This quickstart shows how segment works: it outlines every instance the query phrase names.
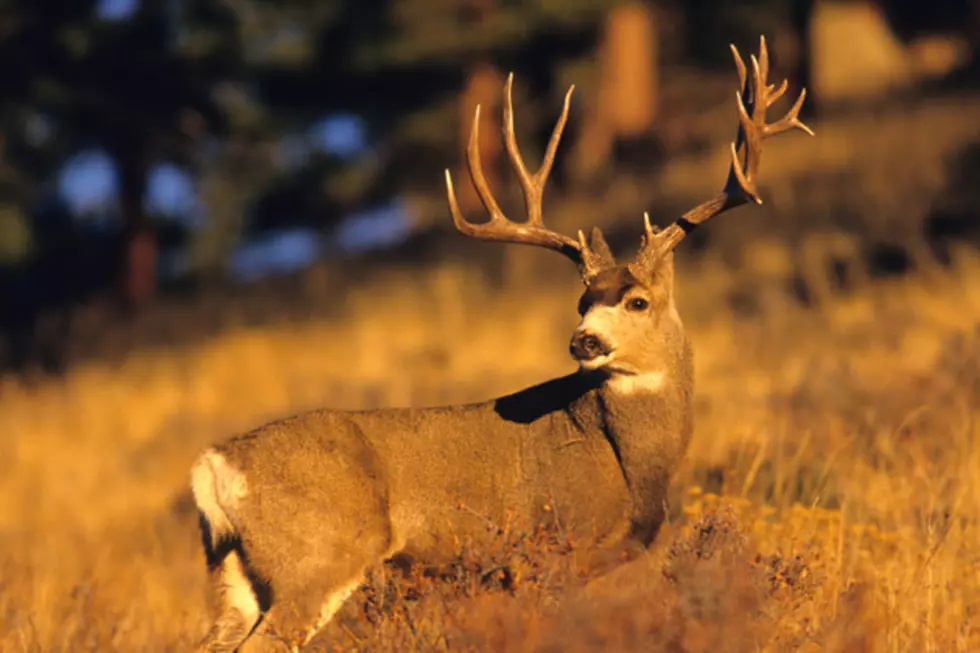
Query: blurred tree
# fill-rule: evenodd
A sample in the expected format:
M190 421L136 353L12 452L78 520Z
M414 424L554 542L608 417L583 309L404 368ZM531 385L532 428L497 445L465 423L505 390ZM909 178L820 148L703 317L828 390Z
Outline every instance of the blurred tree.
M298 222L329 228L349 213L404 195L440 193L442 170L450 160L453 168L466 169L462 153L476 103L483 106L480 132L487 172L496 188L500 174L499 111L505 73L518 67L514 102L520 106L517 124L526 158L540 157L545 139L541 128L550 129L554 106L566 89L555 81L565 61L589 59L603 14L621 0L536 0L518 5L490 0L416 0L409 4L378 0L326 3L308 0L227 0L237 15L249 83L234 87L253 113L249 133L253 143L266 143L335 114L353 114L365 120L369 147L354 158L305 153L273 167L244 227L261 230ZM463 204L472 209L478 204L465 175L458 184ZM537 106L547 104L547 114Z
M585 107L579 139L574 145L571 171L576 183L592 181L597 174L614 166L614 146L619 142L635 141L645 150L651 150L649 138L652 134L659 102L659 61L660 35L654 7L645 2L622 2L611 7L604 17L602 32L597 48L598 62L594 91L581 100ZM643 156L649 158L654 152L646 151Z
M20 264L29 257L33 246L28 211L32 194L30 180L16 168L8 164L4 146L0 146L0 268L9 268ZM0 145L5 143L0 133Z
M256 118L250 123L257 143L340 112L364 118L371 146L358 159L340 161L330 156L301 156L300 164L276 167L259 201L250 209L247 229L265 229L297 222L329 227L349 213L400 195L441 193L441 174L448 161L458 174L458 191L465 210L480 208L465 171L464 151L475 105L482 105L480 136L485 170L496 189L503 178L499 132L503 83L508 70L517 72L514 93L520 142L528 162L540 157L555 116L554 109L571 81L581 85L576 104L587 108L581 116L575 110L564 149L572 149L577 130L600 137L576 158L587 167L610 160L602 145L650 131L656 114L659 35L650 2L615 0L539 0L517 4L487 0L416 0L410 4L373 0L331 3L295 0L277 3L254 0L232 0L231 5L238 16L249 83L236 88ZM594 52L600 33L606 33L597 58Z
M503 144L500 137L501 123L500 111L504 78L494 66L486 63L478 63L467 72L467 82L461 94L459 104L458 150L460 154L454 175L457 195L463 213L479 210L482 206L474 186L469 180L468 164L465 159L465 152L473 124L476 105L481 107L479 130L479 146L484 172L491 188L499 188Z
M0 267L14 267L28 257L31 246L31 240L28 219L21 208L12 202L4 200L0 202Z
M818 100L812 84L812 68L813 64L811 34L813 16L817 0L792 0L789 19L789 40L792 53L791 60L785 63L789 84L787 97L798 97L801 91L806 87L808 95L800 116L805 119L816 114L818 107Z
M727 48L718 46L733 42L743 50L755 51L760 33L766 35L770 41L786 25L795 0L743 0L739 2L731 2L724 0L687 0L683 6L687 18L689 55L692 61L699 65L727 70L731 65L731 56Z
M30 134L23 126L41 120L50 134L41 143L23 139L7 150L38 182L51 174L55 163L71 152L93 143L102 144L115 160L119 174L120 208L125 230L120 291L126 306L135 308L143 304L156 291L156 235L143 207L148 171L157 159L184 159L208 131L222 131L224 109L215 99L215 88L241 69L234 14L220 1L190 3L190 8L165 0L141 0L127 16L108 18L99 14L99 3L89 0L1 0L0 7L5 25L0 32L0 73L6 84L3 131Z
M515 71L514 102L521 107L516 120L524 155L530 162L543 154L545 137L555 119L553 108L567 90L555 80L562 66L570 59L589 58L604 14L622 0L534 0L520 4L489 0L420 0L411 3L375 2L376 19L369 23L360 19L361 36L352 42L349 73L374 81L362 86L363 94L350 96L351 109L369 116L377 134L394 147L425 153L402 181L401 188L423 185L431 188L446 162L426 155L432 152L461 153L476 104L482 104L481 137L488 174L499 174L499 110L506 73ZM399 96L398 103L378 102L379 98L396 90ZM469 184L460 180L461 200L467 198Z
M789 82L788 97L796 96L803 87L808 88L808 99L803 108L803 115L813 115L818 105L811 82L812 59L811 26L817 0L746 0L735 3L722 0L688 0L684 6L688 29L688 54L697 65L728 70L731 63L730 53L718 44L734 43L743 50L754 51L760 34L766 35L774 66Z
M16 147L7 143L19 166L42 180L64 156L94 142L106 148L118 164L121 210L126 230L122 295L134 306L153 294L157 231L143 207L148 171L157 161L170 159L194 170L208 218L192 236L192 266L216 275L242 229L268 229L298 222L328 227L353 210L406 193L435 190L447 161L463 167L461 154L475 103L484 106L480 133L488 174L500 177L499 110L504 73L516 68L515 98L522 149L529 162L539 158L554 119L554 109L571 80L582 86L567 141L582 140L574 167L586 171L610 162L613 142L649 134L658 110L657 70L661 47L655 9L675 11L681 3L632 0L533 0L523 3L482 0L345 1L324 3L313 0L131 0L132 12L106 19L97 0L0 0L5 27L0 30L0 66L8 87L1 130L18 134ZM337 112L363 117L371 146L352 160L299 146L300 155L285 153L283 133L300 143L310 138L309 126ZM732 6L719 0L692 0L690 11L705 11L694 23L710 36L720 23L736 24L745 16L756 17L736 32L757 34L761 11L781 5L774 0L757 0ZM472 208L476 200L468 182L460 180L461 199Z
M186 254L188 271L201 282L206 284L219 283L225 280L228 260L244 231L249 208L258 189L265 188L272 176L273 158L262 146L236 135L215 143L212 148L203 148L194 165L201 203L206 213L206 219L202 220L189 235Z

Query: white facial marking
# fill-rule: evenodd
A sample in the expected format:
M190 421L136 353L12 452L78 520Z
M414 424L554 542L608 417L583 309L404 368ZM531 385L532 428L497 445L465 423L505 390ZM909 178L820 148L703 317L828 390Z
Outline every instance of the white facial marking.
M661 391L666 383L666 373L663 370L638 374L615 374L611 376L608 382L609 387L615 392L626 396L640 394L652 394Z
M601 340L614 352L617 346L612 336L617 319L621 319L620 312L616 307L606 306L593 306L582 319L577 330L591 333ZM604 355L591 360L582 362L582 367L586 369L596 369L607 363L612 359L612 355Z
M588 311L579 324L579 330L588 331L598 336L608 336L612 326L615 324L619 316L619 309L616 307L601 305L599 306L594 306Z
M599 369L608 364L613 358L609 355L604 355L588 360L579 361L579 364L582 369L591 371Z

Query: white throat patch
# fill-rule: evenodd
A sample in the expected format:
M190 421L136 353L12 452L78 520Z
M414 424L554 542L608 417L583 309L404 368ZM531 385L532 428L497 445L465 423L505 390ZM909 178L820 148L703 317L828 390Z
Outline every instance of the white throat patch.
M617 394L627 396L641 394L657 394L666 386L666 372L662 370L638 374L615 374L608 380L607 385Z

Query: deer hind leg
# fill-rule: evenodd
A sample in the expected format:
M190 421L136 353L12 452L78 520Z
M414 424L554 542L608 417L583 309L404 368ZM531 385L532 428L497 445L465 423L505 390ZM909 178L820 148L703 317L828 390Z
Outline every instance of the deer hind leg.
M279 597L249 643L250 647L253 643L257 648L248 648L246 652L276 650L301 651L327 626L340 608L361 583L361 574L355 579L328 591L325 595L317 593L319 599L308 599L305 595Z
M237 495L244 493L243 476L229 466L221 454L209 449L198 459L192 471L192 489L199 512L199 522L203 547L210 577L212 610L219 615L198 647L197 651L214 653L237 650L252 632L269 603L267 593L259 593L260 588L247 568L240 535L231 523L225 507L230 502L233 506ZM235 493L228 493L229 485Z
M306 532L302 538L288 526L275 537L260 543L256 540L249 552L257 560L269 563L268 574L272 601L253 637L248 640L265 640L262 650L272 648L268 642L277 642L281 650L299 651L308 645L321 630L327 626L349 597L363 581L366 569L383 562L390 552L391 541L388 517L384 512L365 511L359 515L362 528L337 528L324 523ZM271 544L275 540L274 558L269 558L262 544ZM296 520L309 526L312 522L297 511Z
M307 634L304 645L314 638L320 630L321 630L327 625L353 592L357 589L361 582L360 578L329 594L322 604L317 620Z
M300 651L329 623L350 595L362 583L366 569L381 563L392 551L392 532L386 502L380 497L353 496L340 494L326 515L323 509L323 499L314 495L303 499L293 494L290 504L290 520L272 524L246 543L246 552L259 575L268 581L272 603L247 645L253 647L253 640L263 640L263 649L274 648L269 642L278 642L278 650Z
M197 650L201 653L221 653L237 651L249 636L258 622L262 611L255 589L247 574L238 550L233 548L211 571L212 597L216 604L218 616Z

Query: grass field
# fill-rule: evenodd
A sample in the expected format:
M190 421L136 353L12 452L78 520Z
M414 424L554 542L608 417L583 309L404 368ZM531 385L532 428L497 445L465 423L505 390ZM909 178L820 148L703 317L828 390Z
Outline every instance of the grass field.
M327 650L419 650L920 651L980 651L980 292L980 255L964 249L951 270L876 283L813 309L778 301L753 318L734 318L720 294L722 268L703 261L679 273L680 308L696 346L696 436L672 491L671 519L651 553L603 573L586 568L578 551L543 534L537 540L502 541L497 549L464 555L453 577L396 579L381 568L313 646ZM186 489L189 464L205 443L273 417L320 404L347 407L459 401L489 397L572 369L564 343L576 320L574 283L557 290L492 293L472 269L443 267L363 289L349 298L344 321L240 331L179 351L135 353L118 366L94 363L74 369L65 381L29 388L6 379L0 396L0 651L186 651L207 627L204 562Z
M892 231L906 244L920 233L914 224L944 187L944 164L955 147L977 137L977 123L962 105L943 103L908 114L880 115L840 125L815 125L819 138L776 141L768 152L765 193L775 201L711 230L742 253L743 265L734 271L720 247L678 263L678 306L694 343L696 363L695 436L672 488L670 519L650 553L615 567L589 568L583 552L549 532L521 541L506 533L492 550L467 552L446 578L400 577L378 568L312 648L317 650L710 651L946 652L980 649L980 252L960 248L951 267L923 266L915 275L858 282L848 294L817 293L818 304L804 308L784 291L787 274L814 274L796 233L815 232L817 250L832 251L835 223L845 220L873 237ZM62 380L31 386L12 378L0 380L0 651L186 651L207 629L204 561L187 486L190 463L206 444L269 419L316 406L347 408L470 401L508 392L574 369L566 351L580 289L572 274L561 287L528 285L534 268L516 268L517 287L494 291L473 267L440 264L425 270L383 269L329 312L337 317L299 324L233 329L213 339L176 348L134 351L117 362L80 363ZM725 168L721 146L704 158L679 161L656 183L693 196L713 191L718 183L702 171ZM732 310L735 297L751 297L753 310ZM728 109L722 140L732 127Z

